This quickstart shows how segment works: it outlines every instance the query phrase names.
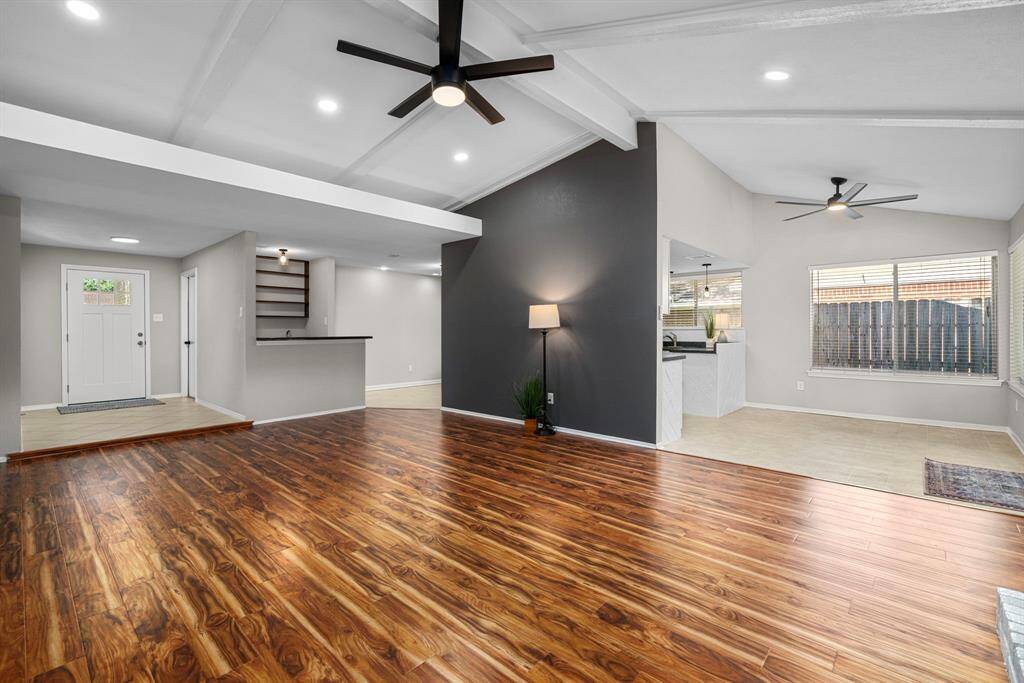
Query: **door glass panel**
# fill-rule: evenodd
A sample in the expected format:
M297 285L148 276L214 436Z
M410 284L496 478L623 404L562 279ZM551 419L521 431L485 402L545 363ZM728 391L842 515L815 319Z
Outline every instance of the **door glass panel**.
M127 279L84 278L82 282L83 303L89 305L105 305L130 306L132 302L131 281Z

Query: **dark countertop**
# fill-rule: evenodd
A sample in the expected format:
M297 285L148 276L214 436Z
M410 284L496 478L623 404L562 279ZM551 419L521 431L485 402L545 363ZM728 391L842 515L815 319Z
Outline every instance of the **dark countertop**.
M372 336L279 336L275 337L257 337L256 341L279 341L330 340L361 340L372 339Z

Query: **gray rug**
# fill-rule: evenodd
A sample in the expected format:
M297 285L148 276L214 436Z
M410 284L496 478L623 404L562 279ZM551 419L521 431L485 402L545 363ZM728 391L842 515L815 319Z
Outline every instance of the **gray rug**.
M1024 512L1024 473L945 463L926 459L925 468L925 494L968 502L1005 508Z
M66 406L58 406L57 411L61 414L70 414L118 409L158 405L163 405L164 403L156 399L148 398L150 399L132 399L74 404Z

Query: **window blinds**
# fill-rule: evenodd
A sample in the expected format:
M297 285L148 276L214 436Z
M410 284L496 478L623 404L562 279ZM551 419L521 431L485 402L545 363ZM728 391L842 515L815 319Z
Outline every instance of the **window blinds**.
M924 260L902 260L877 264L811 268L811 368L876 373L934 373L992 377L998 374L995 296L996 262L994 254L943 257Z
M1010 380L1019 384L1024 384L1024 254L1019 246L1015 246L1010 252L1009 258L1010 302Z
M705 312L711 312L715 317L718 329L734 329L742 327L742 276L739 272L726 274L711 274L708 280L709 294L704 293L705 275L671 275L669 282L670 307L668 312L663 317L663 327L703 327Z

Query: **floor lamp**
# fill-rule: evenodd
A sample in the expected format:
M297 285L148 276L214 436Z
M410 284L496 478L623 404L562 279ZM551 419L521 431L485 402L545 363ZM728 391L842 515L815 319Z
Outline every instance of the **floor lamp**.
M546 386L546 338L549 330L560 327L560 322L558 308L554 303L545 305L530 305L529 310L529 329L541 329L543 344L542 379L542 400L541 413L535 435L552 435L556 432L550 422L547 412L548 394Z

